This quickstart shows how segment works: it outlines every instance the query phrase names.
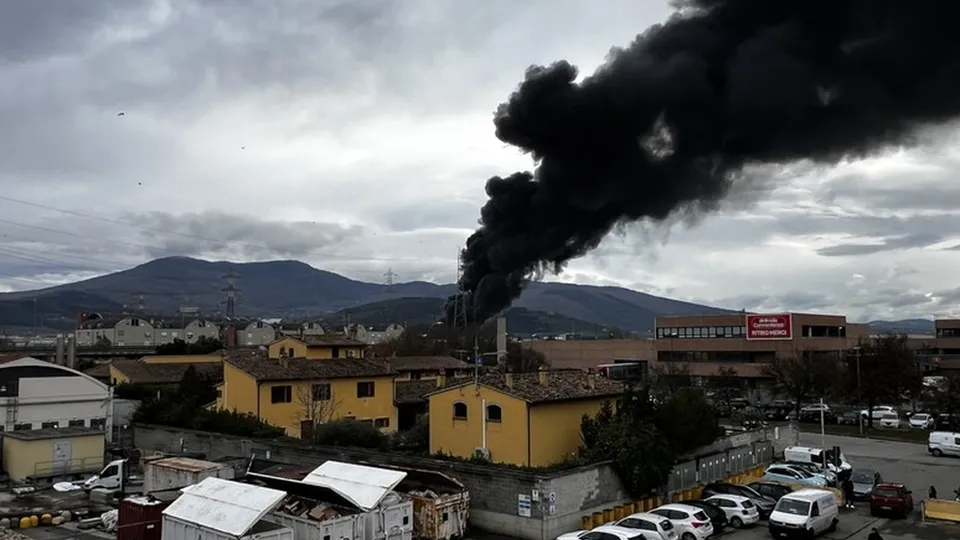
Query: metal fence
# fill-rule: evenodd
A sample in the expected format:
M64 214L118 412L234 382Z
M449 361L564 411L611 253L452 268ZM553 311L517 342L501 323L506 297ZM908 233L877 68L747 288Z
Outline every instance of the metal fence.
M668 493L675 493L695 488L702 485L727 479L734 476L743 474L758 467L772 462L774 457L774 450L773 441L764 440L709 454L677 464L673 470L667 486Z

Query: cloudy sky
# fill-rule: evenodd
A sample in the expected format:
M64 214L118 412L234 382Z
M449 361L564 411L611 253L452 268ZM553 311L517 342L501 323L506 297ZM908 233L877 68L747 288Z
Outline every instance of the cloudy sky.
M297 259L362 280L380 282L389 267L403 280L453 281L457 250L476 225L486 177L531 168L530 158L494 138L491 112L516 86L528 66L567 59L588 73L600 65L611 46L628 44L639 32L671 15L666 1L606 0L602 9L585 0L487 0L479 4L436 0L311 0L133 1L8 0L0 4L0 266L0 290L24 290L108 272L170 254L234 260ZM857 319L957 315L960 288L953 273L960 260L960 190L952 179L960 163L956 134L944 129L923 134L919 149L893 149L879 158L822 169L800 163L758 172L771 191L752 204L734 204L693 224L627 226L553 280L614 285L736 309L843 312Z

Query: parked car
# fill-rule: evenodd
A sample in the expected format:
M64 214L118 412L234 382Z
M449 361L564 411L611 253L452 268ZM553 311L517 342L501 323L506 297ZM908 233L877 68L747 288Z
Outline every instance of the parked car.
M870 510L871 516L877 516L884 513L888 513L905 518L909 516L913 511L913 505L912 492L906 488L903 484L891 483L878 483L874 489L870 501Z
M557 537L557 540L661 540L660 536L644 535L643 531L610 525L603 525L590 530L582 530L563 534Z
M879 420L879 424L881 428L890 429L900 429L900 421L899 416L895 413L884 413Z
M895 408L891 406L885 405L881 405L873 407L872 411L866 409L860 410L860 415L865 421L871 415L875 421L882 418L883 414L889 413L898 414Z
M854 500L869 500L876 485L882 482L881 474L873 469L855 469L851 475L851 480L853 484L853 488Z
M827 487L827 480L821 476L815 476L807 472L780 465L772 465L766 469L762 480L774 481L791 484L801 484L813 487Z
M909 427L913 429L932 429L935 424L935 419L932 414L922 413L914 413L909 420Z
M758 508L748 498L736 495L716 495L704 500L717 505L726 515L731 526L738 529L748 525L753 525L760 521Z
M722 494L738 495L746 497L752 501L758 508L761 519L765 519L769 516L776 504L776 500L761 494L749 487L744 485L719 482L706 485L701 492L701 499L705 499L715 495Z
M835 531L839 522L839 509L835 495L829 491L813 489L802 489L781 498L770 518L768 526L771 536L775 538L812 538L823 533Z
M648 513L660 516L669 520L673 526L681 540L705 540L714 533L711 521L704 511L698 508L679 503L677 504L666 504L652 510Z
M704 500L689 500L683 502L683 504L699 508L705 512L710 519L713 526L714 535L720 535L729 523L724 511L717 506Z
M829 486L837 486L837 475L832 471L824 469L822 464L810 462L792 461L787 461L782 464L795 468L803 470L815 475L823 476L827 481Z
M794 489L789 486L775 482L768 482L756 481L747 485L759 493L772 499L777 501L784 496L794 491Z
M861 417L858 413L851 411L840 414L836 419L837 424L844 425L860 425Z
M818 423L822 421L829 423L835 423L836 419L836 415L828 405L823 405L818 404L804 407L800 411L799 422L805 422Z
M677 540L677 532L671 522L661 516L649 513L634 513L614 523L614 526L641 531L645 538L652 537L653 540Z

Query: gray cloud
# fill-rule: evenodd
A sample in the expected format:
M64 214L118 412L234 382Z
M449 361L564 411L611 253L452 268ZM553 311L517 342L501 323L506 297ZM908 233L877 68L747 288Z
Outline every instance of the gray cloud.
M932 233L916 233L908 235L884 238L877 243L869 244L857 244L853 243L847 244L839 244L818 249L817 253L823 256L833 257L866 255L888 251L904 250L927 247L945 240L941 235Z

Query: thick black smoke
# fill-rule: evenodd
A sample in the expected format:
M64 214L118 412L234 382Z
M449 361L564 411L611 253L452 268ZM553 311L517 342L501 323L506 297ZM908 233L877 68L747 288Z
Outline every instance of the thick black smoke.
M449 298L444 315L448 323L481 323L517 299L528 280L548 271L559 272L565 263L590 251L618 223L645 220L662 221L679 210L709 211L727 195L745 165L810 159L830 164L848 156L860 156L892 144L906 144L917 126L944 121L960 114L960 0L695 0L684 2L684 13L645 31L627 49L614 49L605 65L577 84L577 69L566 62L530 67L522 84L495 113L496 137L533 155L536 171L491 178L485 185L489 200L481 210L481 227L466 241L459 295Z

